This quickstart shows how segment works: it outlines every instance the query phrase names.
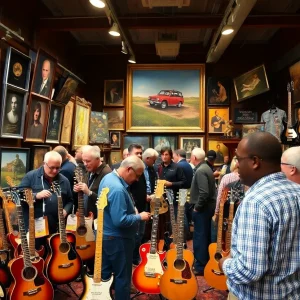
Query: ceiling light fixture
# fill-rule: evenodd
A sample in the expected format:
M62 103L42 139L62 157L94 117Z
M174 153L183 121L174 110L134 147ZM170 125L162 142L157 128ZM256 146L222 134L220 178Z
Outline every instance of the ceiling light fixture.
M126 45L124 41L122 41L122 48L121 52L124 54L128 54L128 51Z
M90 3L94 6L98 8L104 8L105 6L105 2L100 0L89 0Z
M229 35L234 32L234 31L233 27L229 25L225 25L223 28L221 33L223 34L221 35Z
M115 36L120 36L120 34L118 26L116 23L113 23L113 26L110 28L109 33L110 35Z
M135 64L136 62L134 55L131 55L129 59L128 58L128 62Z

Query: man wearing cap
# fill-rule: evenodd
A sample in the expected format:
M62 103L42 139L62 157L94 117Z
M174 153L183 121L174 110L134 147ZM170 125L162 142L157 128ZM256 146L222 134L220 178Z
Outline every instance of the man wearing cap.
M220 175L220 171L219 171L214 168L214 164L216 160L217 156L216 152L213 150L209 150L207 153L207 158L206 162L207 164L211 169L213 171L214 177L218 177Z

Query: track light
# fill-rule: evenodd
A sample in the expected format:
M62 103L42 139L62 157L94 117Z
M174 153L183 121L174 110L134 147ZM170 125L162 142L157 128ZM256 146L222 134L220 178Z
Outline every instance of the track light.
M233 33L234 30L232 26L229 25L225 25L222 30L222 35L231 35L229 34Z
M128 58L128 62L135 64L136 62L134 55L131 55L129 59Z
M113 26L110 28L109 33L110 35L115 36L120 36L120 34L118 26L116 23L113 23Z
M105 6L105 2L100 0L89 0L90 3L94 6L98 8L104 8Z
M122 48L121 52L124 54L128 54L128 51L126 45L124 41L122 41Z

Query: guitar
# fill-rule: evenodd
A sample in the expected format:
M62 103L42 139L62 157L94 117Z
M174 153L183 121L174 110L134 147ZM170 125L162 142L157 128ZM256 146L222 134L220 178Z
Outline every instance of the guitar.
M223 118L219 118L221 119L212 123L212 127L216 128L220 128L221 127L221 123L224 123L225 122L224 117L225 119L226 115L223 115Z
M97 220L97 236L95 257L94 270L94 276L89 276L86 270L86 266L84 267L83 276L84 290L82 295L80 299L87 300L97 299L110 300L112 299L111 295L110 290L113 280L113 276L104 282L101 277L102 263L102 254L103 232L103 221L104 209L107 205L107 195L109 192L109 188L102 188L97 204L98 215Z
M84 217L84 198L83 193L81 190L78 194L78 203L77 224L77 228L75 233L76 239L76 250L83 261L84 260L88 260L93 258L95 254L95 236L92 228L93 224L93 213L89 212L89 217ZM83 171L81 167L77 166L75 169L75 175L77 182L83 182Z
M221 272L218 265L218 261L224 256L227 256L229 252L225 255L222 251L222 246L223 224L223 219L224 205L227 200L229 189L224 187L221 197L220 202L219 217L218 224L217 243L211 243L209 246L209 253L210 259L206 265L204 269L204 277L208 284L213 287L220 290L227 290L226 282L227 278L222 271Z
M43 257L45 250L44 246L40 246L42 247L40 249L36 251L35 248L35 228L34 207L34 201L31 189L24 189L24 193L27 204L28 202L29 210L29 250L31 259L35 260L34 259L39 257ZM14 256L17 257L23 254L22 247L20 243L15 250Z
M159 200L160 200L159 203L159 214L163 214L167 212L168 210L168 205L166 201L163 196L164 195L162 195ZM155 210L156 204L156 197L152 197L154 198L150 201L150 211L151 215L153 215Z
M13 279L13 281L8 291L8 298L11 300L23 300L27 299L49 300L53 299L54 295L54 291L52 286L49 280L45 277L43 272L44 266L44 261L42 258L38 258L35 262L31 262L30 255L26 235L23 213L21 204L19 196L16 192L12 191L12 195L15 202L17 211L19 228L21 238L21 242L23 251L23 257L15 258L9 262L9 266Z
M284 128L281 134L281 142L284 144L292 145L295 144L299 144L299 137L297 133L292 125L291 106L291 91L295 90L294 89L294 85L293 80L290 84L289 82L287 86L288 96L288 118L287 123L283 121Z
M47 276L53 284L62 284L69 283L75 280L80 275L82 264L81 258L78 254L75 249L75 237L73 233L66 233L65 226L65 220L63 214L63 203L60 190L59 184L57 183L51 185L57 195L58 201L59 232L59 233L54 234L48 239L49 249L49 253L46 260L46 266L45 271Z
M194 261L193 253L189 250L183 250L184 226L184 206L186 201L187 193L187 189L179 189L179 203L177 220L178 228L178 239L176 249L171 249L167 252L166 259L168 267L162 276L160 282L160 289L163 296L169 300L173 300L182 299L189 300L195 298L197 293L198 287L196 278L191 269Z
M151 294L160 294L160 290L159 283L161 276L164 272L164 267L162 266L162 262L165 258L166 252L157 252L157 235L159 216L160 200L163 195L164 191L164 180L158 180L156 189L155 194L156 199L155 204L155 210L153 216L152 228L151 235L151 242L140 245L139 251L141 259L141 263L134 269L132 277L132 281L137 290L144 293Z

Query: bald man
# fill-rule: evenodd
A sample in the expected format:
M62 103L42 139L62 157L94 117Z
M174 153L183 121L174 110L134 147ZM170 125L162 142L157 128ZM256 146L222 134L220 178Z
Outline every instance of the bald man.
M293 147L288 149L282 154L281 161L281 171L285 174L288 179L296 183L300 184L300 146L296 147Z

